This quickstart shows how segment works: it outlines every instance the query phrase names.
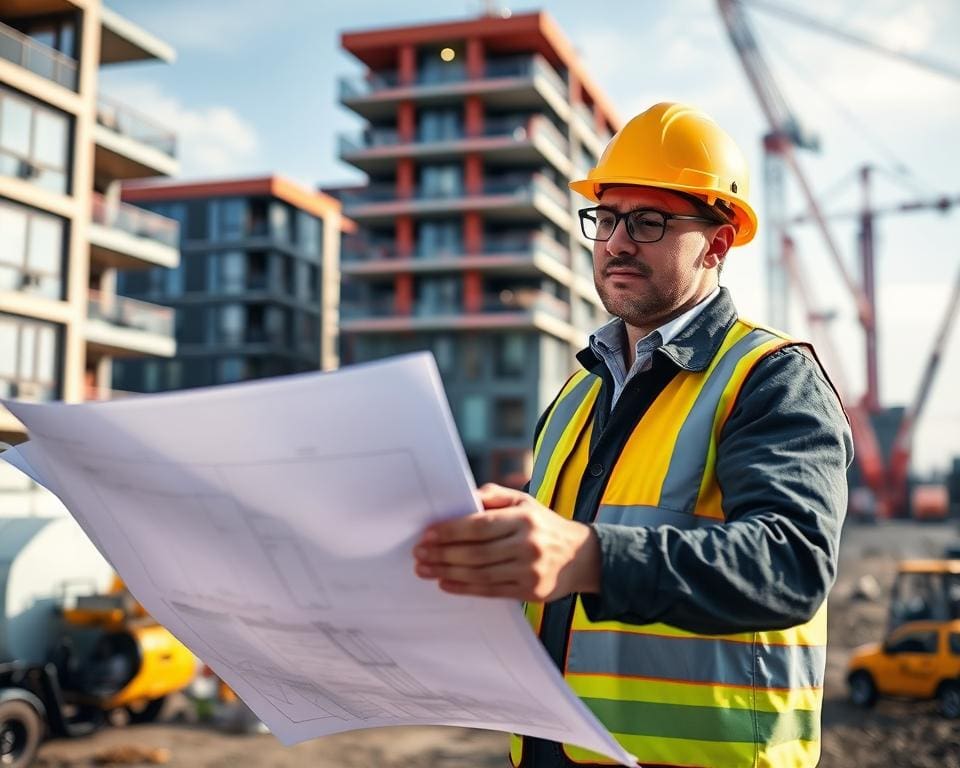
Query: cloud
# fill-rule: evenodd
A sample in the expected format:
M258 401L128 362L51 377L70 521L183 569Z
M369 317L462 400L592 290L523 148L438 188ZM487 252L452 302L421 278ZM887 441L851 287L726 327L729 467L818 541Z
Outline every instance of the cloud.
M155 84L147 82L128 82L112 86L107 95L115 99L174 131L177 135L178 149L182 177L221 176L249 172L259 166L260 139L252 125L230 107L217 104L195 108L186 107L179 99L164 92Z

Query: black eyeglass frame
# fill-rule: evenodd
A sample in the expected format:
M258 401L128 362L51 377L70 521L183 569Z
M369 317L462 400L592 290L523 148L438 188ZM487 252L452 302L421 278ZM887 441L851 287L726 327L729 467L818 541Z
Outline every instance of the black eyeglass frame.
M633 242L644 244L659 242L665 234L667 222L671 220L684 220L699 221L716 225L727 224L727 221L693 215L674 214L653 208L639 208L624 212L605 206L595 206L578 210L582 234L589 240L597 242L606 242L612 237L621 220L626 220L632 215L638 213L652 213L661 216L663 220L659 237L654 240L637 240L630 231L629 223L625 223L625 228L628 235ZM613 227L609 236L605 238L592 237L588 235L585 226L586 221L589 215L598 211L606 211L615 217Z

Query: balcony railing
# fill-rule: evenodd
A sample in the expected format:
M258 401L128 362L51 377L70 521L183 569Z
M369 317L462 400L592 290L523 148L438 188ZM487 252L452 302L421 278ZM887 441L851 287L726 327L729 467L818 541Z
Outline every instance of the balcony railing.
M566 99L567 87L563 79L541 55L530 55L487 59L483 75L484 79L521 78L543 76L557 93ZM380 71L361 77L341 77L339 83L339 95L342 100L362 97L403 86L396 71ZM452 68L424 71L417 72L414 82L408 85L418 86L460 82L464 82L469 79L465 68Z
M172 247L179 247L179 223L175 220L126 203L108 204L102 195L94 193L92 200L92 221L103 226L118 229L134 236L153 240Z
M488 235L484 237L481 251L476 253L467 252L463 245L424 251L415 249L412 254L401 256L395 249L392 243L371 243L360 240L355 242L344 242L340 258L345 263L354 263L408 259L415 261L426 261L457 258L466 258L507 254L524 254L533 251L542 252L567 264L569 260L567 248L543 232L535 232L528 235L508 235L504 236Z
M99 291L89 290L87 318L94 320L100 320L115 326L143 331L163 336L174 337L174 309L119 296L105 297Z
M570 315L570 308L568 303L557 297L541 289L531 288L520 288L516 289L506 289L494 294L486 294L483 298L483 311L496 313L501 312L534 311L541 311L562 320L568 320Z
M176 135L171 131L117 101L99 96L96 115L97 123L111 131L152 147L171 157L176 155Z
M472 196L461 184L448 187L414 187L406 197L398 197L396 185L392 183L375 183L363 188L340 191L340 198L346 207L404 200L446 200ZM510 174L486 178L483 183L480 194L501 196L508 195L522 196L529 195L534 191L546 194L559 205L565 208L569 205L568 195L545 175L538 173Z
M42 77L57 83L73 91L77 90L77 77L78 63L70 57L31 38L6 24L0 23L0 57L19 65Z

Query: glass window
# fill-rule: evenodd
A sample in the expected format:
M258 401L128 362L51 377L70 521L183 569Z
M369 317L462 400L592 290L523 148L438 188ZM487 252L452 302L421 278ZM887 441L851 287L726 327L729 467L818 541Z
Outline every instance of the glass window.
M220 341L225 344L235 345L243 343L245 324L245 307L240 304L227 304L220 308Z
M55 399L59 394L60 344L60 331L57 325L0 313L0 396L36 401Z
M463 398L461 412L461 422L460 426L462 437L465 442L478 442L486 440L489 431L487 426L488 416L488 401L484 395L468 395Z
M62 259L64 227L62 222L52 218L40 215L32 217L28 255L27 254L28 268L33 270L50 273L59 273Z
M453 337L446 335L439 335L434 338L431 347L439 370L442 375L447 376L454 373L456 369L456 347Z
M291 226L290 217L290 210L285 204L275 201L270 204L270 233L272 237L281 242L289 242L291 238L290 235Z
M960 634L954 633L949 634L949 645L950 653L954 655L960 655Z
M182 255L177 267L165 270L166 286L165 292L167 296L176 297L182 295L184 288L184 277L185 271L183 258Z
M430 109L420 109L418 116L418 135L420 141L427 142L450 140L460 138L463 133L461 115L459 108L432 108Z
M188 255L184 254L180 257L184 263L184 280L186 292L202 292L206 290L212 293L218 291L215 280L215 275L207 276L208 263L213 270L216 259L202 253L192 253ZM209 276L211 279L210 285L205 285L205 280Z
M203 240L210 238L210 232L208 228L209 220L209 211L210 203L205 200L194 200L186 204L186 239Z
M244 361L242 357L237 356L223 357L218 364L218 381L222 383L229 383L243 380L244 376Z
M67 192L67 174L70 143L70 117L41 103L20 96L0 86L0 174L21 178L50 191L61 193Z
M436 258L442 256L456 255L462 253L463 249L462 224L461 220L427 220L420 223L415 257L422 258Z
M885 650L889 654L913 653L936 654L938 634L935 630L926 632L914 632L900 635L890 640Z
M524 437L526 433L525 402L522 398L498 398L495 403L495 432L498 437Z
M219 255L220 267L220 292L232 294L244 293L246 287L246 258L244 253L240 251L228 251ZM211 255L211 261L215 260L215 256Z
M66 223L63 219L16 204L0 201L0 289L26 292L58 300L63 294L63 280L62 276Z
M0 147L25 158L30 156L31 108L27 103L8 96L0 100Z
M459 196L463 193L462 174L463 170L461 164L435 164L422 166L420 170L420 197L454 197Z
M67 161L68 138L67 121L63 116L48 112L38 111L35 118L34 149L34 157L43 164L59 168L65 168Z
M495 346L495 369L498 377L507 378L523 378L528 363L527 338L521 334L503 334L496 337Z

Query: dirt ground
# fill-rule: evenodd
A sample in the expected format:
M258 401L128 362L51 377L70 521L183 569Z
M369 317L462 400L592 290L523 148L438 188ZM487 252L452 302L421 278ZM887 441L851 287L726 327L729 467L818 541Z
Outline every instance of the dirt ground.
M939 555L957 533L953 526L890 524L881 526L849 526L844 534L839 579L830 600L830 635L823 724L823 753L820 768L870 768L875 767L960 768L960 722L941 719L933 703L882 701L869 713L854 708L846 702L845 667L852 648L881 638L885 624L887 600L898 558ZM37 765L47 768L83 768L94 765L151 765L151 756L177 768L218 768L256 766L266 768L289 768L308 765L317 768L503 768L508 741L504 734L448 728L392 728L342 734L284 748L270 735L231 736L206 726L168 720L154 725L105 728L90 738L68 741L50 741L42 747ZM868 573L877 579L883 591L877 600L856 599L857 580Z

